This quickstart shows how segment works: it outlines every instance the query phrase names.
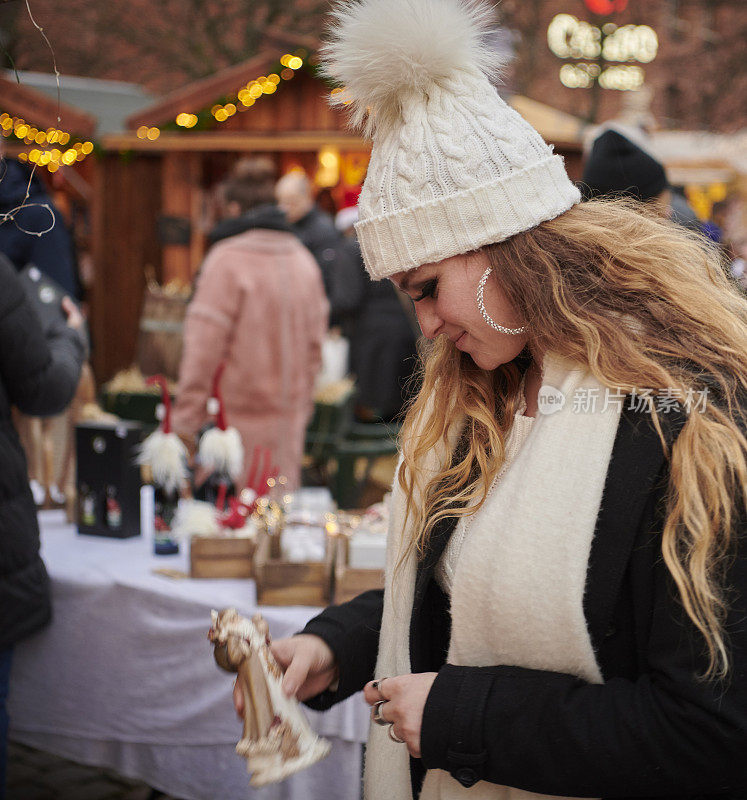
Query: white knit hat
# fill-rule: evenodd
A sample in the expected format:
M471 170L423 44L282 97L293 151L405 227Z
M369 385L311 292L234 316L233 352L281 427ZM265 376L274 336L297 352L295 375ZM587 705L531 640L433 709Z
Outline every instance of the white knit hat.
M345 88L333 98L349 107L353 124L364 128L373 141L371 160L358 205L360 220L355 226L368 272L374 280L473 250L507 238L561 214L580 201L580 193L566 175L563 161L528 123L502 100L489 80L499 66L486 43L492 16L492 4L479 0L346 0L336 9L330 39L323 49L325 72Z

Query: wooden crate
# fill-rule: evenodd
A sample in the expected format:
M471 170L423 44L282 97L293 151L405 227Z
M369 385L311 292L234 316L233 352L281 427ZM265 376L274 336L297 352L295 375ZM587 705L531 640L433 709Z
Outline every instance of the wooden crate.
M258 605L285 606L296 605L325 606L329 603L332 593L334 550L331 546L327 548L327 559L323 562L292 563L278 557L277 537L262 533L260 537L254 557L254 574L257 592Z
M190 577L195 578L253 578L253 558L256 548L255 540L244 537L210 537L196 536L191 539L190 554Z
M345 536L338 536L337 541L337 552L335 562L335 576L333 602L337 604L344 603L369 589L384 589L384 569L356 568L348 566L348 551L349 539Z

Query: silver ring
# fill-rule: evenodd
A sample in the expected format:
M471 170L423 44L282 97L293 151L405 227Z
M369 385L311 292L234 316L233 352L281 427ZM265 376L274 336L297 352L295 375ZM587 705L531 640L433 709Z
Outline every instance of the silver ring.
M479 311L485 322L493 329L504 334L511 335L519 335L526 332L528 326L524 326L517 328L511 328L505 327L497 323L491 318L486 309L484 303L484 287L492 269L491 267L488 267L482 276L478 286L477 301Z
M405 743L405 740L399 738L394 732L393 727L393 723L390 723L388 729L388 734L390 739L396 743L400 744Z
M373 722L379 725L385 726L392 724L387 720L385 719L381 713L381 706L388 701L384 700L375 702L372 714L372 718Z

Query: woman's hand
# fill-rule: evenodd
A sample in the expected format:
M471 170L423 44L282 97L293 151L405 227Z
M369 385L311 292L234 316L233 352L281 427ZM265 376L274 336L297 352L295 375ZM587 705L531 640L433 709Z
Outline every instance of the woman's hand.
M295 696L302 701L314 696L327 689L337 679L338 671L333 652L320 637L309 634L301 634L272 642L271 649L275 658L285 673L283 681L283 690L287 696ZM243 719L244 707L243 698L237 682L234 686L234 704L238 716Z
M67 325L74 330L81 330L84 323L84 318L75 304L69 297L66 296L62 299L61 304L62 308L67 317Z
M393 725L393 733L405 743L411 756L421 758L421 746L420 742L423 713L426 701L437 674L436 672L403 675L396 677L388 677L378 682L378 688L374 688L374 682L369 682L364 688L364 696L367 703L372 706L381 701L386 701L380 706L379 715L385 720Z

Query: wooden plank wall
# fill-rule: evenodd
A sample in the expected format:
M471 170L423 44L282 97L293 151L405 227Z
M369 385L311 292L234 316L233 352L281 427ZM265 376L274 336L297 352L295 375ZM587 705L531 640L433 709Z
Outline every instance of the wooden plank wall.
M106 154L98 161L92 210L94 281L91 293L91 314L92 362L97 382L101 383L109 379L118 371L131 365L135 351L139 317L145 284L145 266L152 266L158 281L162 278L161 250L157 232L157 220L162 211L160 158L139 155L130 159L119 154Z

